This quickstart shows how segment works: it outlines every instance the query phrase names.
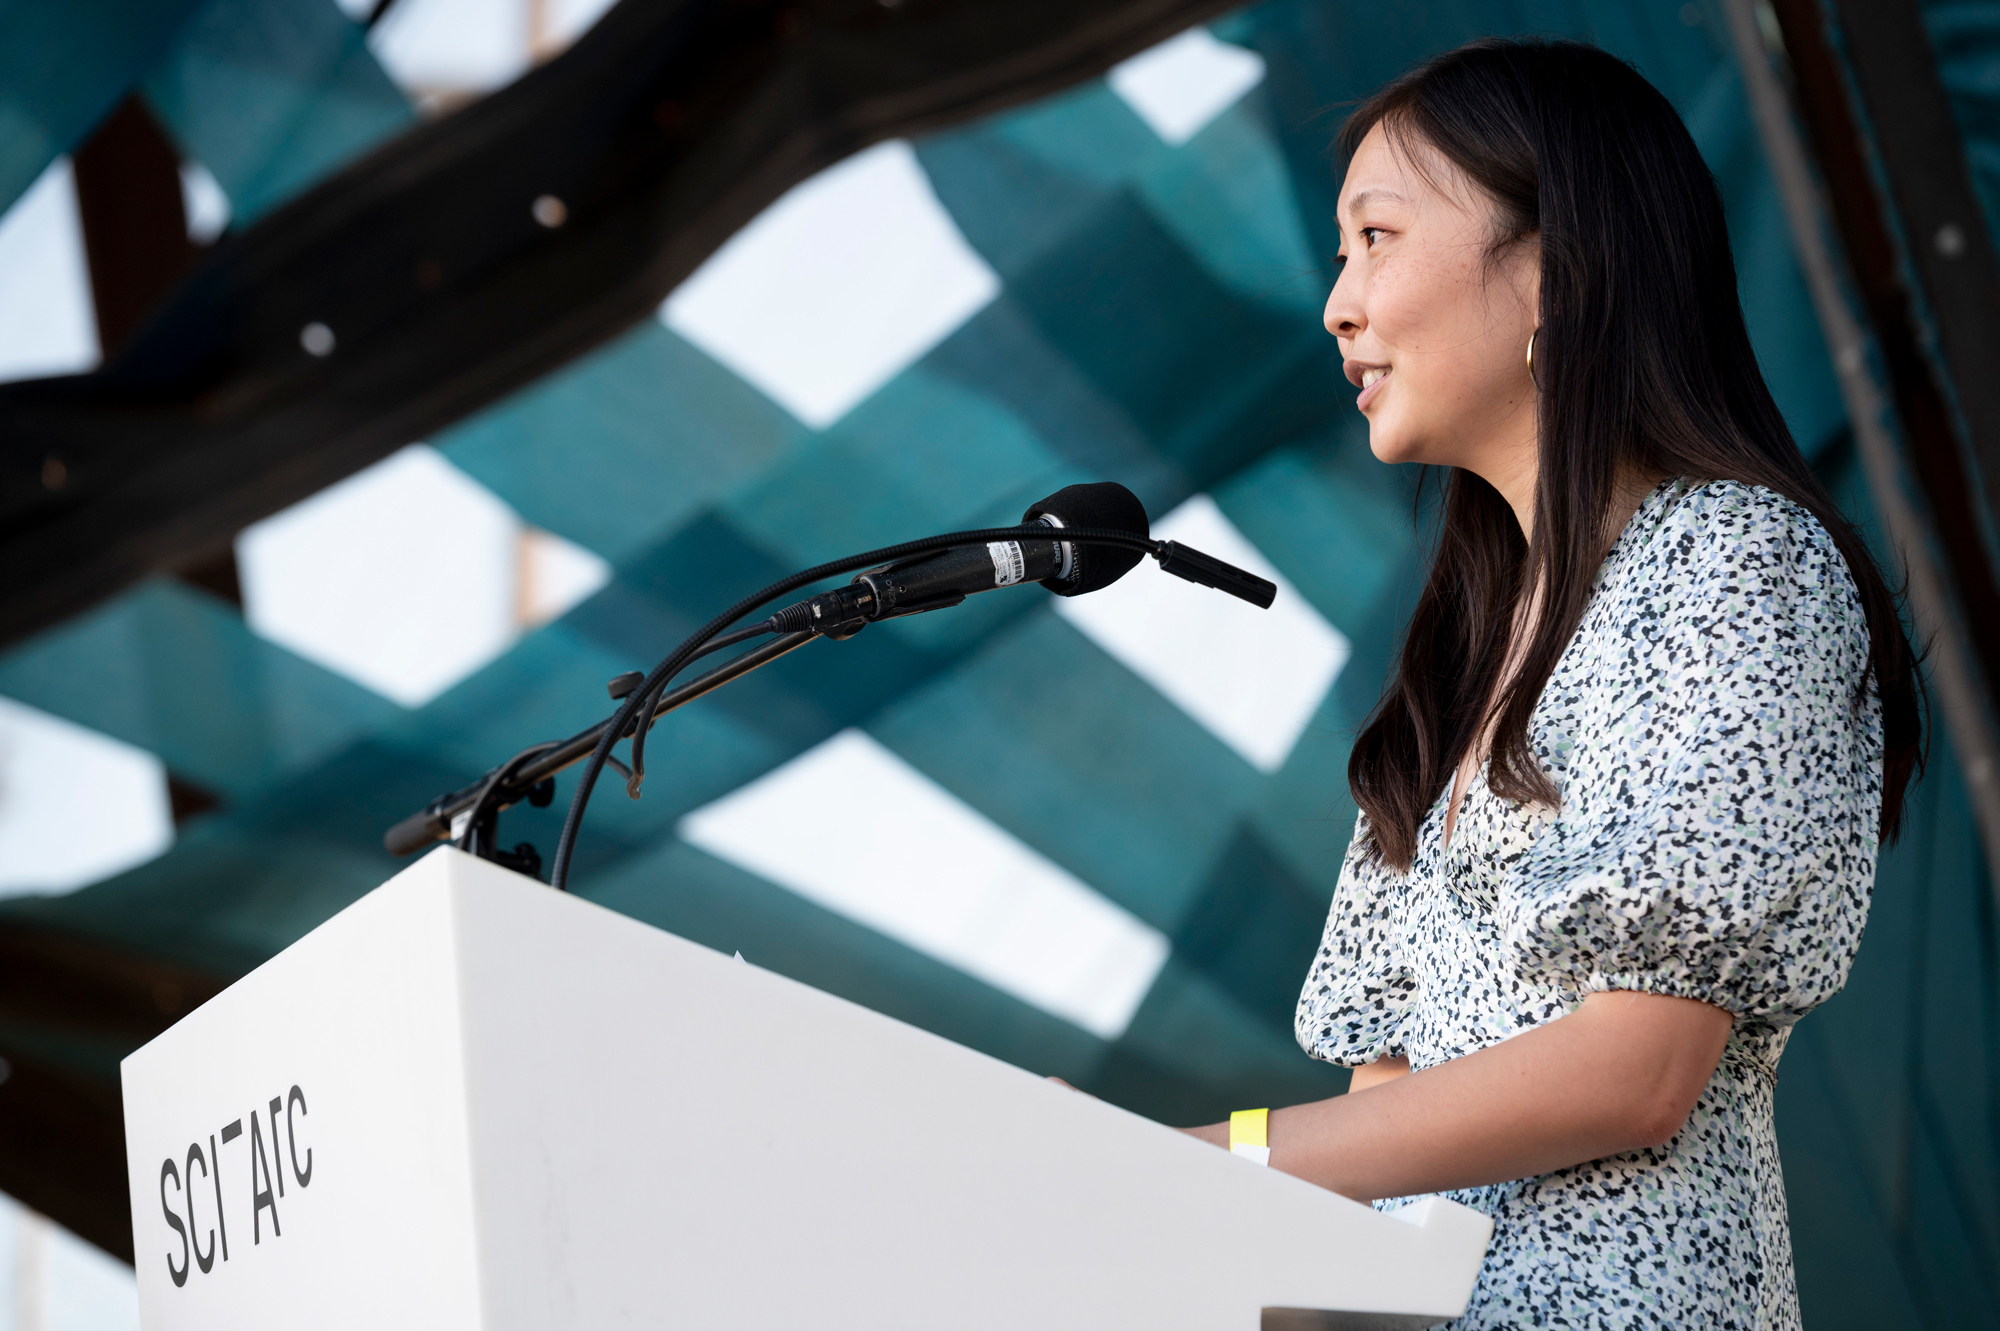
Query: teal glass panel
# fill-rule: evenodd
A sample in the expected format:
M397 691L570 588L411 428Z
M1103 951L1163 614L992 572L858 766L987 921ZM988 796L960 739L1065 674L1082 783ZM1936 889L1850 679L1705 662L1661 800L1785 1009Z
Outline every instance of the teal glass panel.
M197 0L5 0L0 3L0 212L11 206L53 160L82 141L156 59L197 6Z
M414 122L409 104L366 47L362 30L328 0L209 0L193 16L143 82L147 99L186 155L206 165L231 200L233 226L245 224Z
M232 607L176 582L158 578L0 656L0 693L153 751L177 774L228 799L241 798L277 779L310 768L392 721L401 709L370 692L253 635Z
M755 389L652 319L611 343L500 404L443 432L433 441L448 458L506 500L528 520L617 562L660 540L799 445L807 429Z

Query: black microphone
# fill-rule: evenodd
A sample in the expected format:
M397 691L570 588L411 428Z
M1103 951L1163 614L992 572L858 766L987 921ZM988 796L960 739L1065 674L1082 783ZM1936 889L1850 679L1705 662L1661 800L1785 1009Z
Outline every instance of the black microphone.
M879 618L915 607L1025 582L1037 582L1059 595L1071 596L1102 589L1133 569L1143 557L1143 551L1108 546L1090 546L1055 539L993 542L980 547L961 547L860 574L854 581L873 590L879 609L868 617ZM1020 525L1042 524L1051 528L1097 528L1124 531L1144 539L1149 533L1149 520L1142 504L1129 489L1112 481L1069 486L1027 508Z
M780 632L810 630L838 639L850 636L868 622L955 606L968 595L1034 581L1059 595L1072 596L1106 587L1136 566L1144 551L1061 541L1054 533L1064 528L1121 530L1145 539L1150 527L1143 505L1127 488L1112 481L1069 486L1029 507L1020 525L1042 524L1052 529L1050 540L1010 540L958 547L917 556L858 574L848 587L816 596L777 612L771 619Z
M1029 507L1022 517L1023 525L1038 522L1056 528L1099 528L1125 531L1142 537L1150 535L1149 519L1141 502L1129 489L1112 481L1071 485ZM1045 588L1059 595L1072 596L1100 590L1123 577L1144 558L1142 551L1119 547L1058 542L1062 559L1055 572L1038 579Z
M882 619L961 602L967 595L1049 578L1059 571L1063 562L1059 542L1052 540L1012 540L960 547L915 557L856 575L851 588L865 588L872 595L863 613L870 619Z

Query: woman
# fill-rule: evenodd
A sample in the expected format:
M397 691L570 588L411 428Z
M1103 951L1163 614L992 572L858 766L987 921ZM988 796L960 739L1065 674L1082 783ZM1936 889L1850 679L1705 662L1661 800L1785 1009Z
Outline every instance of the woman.
M1338 205L1344 267L1325 309L1378 459L1448 468L1435 560L1390 686L1352 753L1350 782L1362 811L1296 1019L1299 1041L1313 1056L1355 1068L1350 1095L1270 1115L1269 1165L1378 1205L1439 1190L1494 1217L1497 1229L1464 1325L1796 1327L1798 1314L1771 1108L1775 1067L1792 1023L1843 984L1865 921L1880 837L1893 836L1922 747L1919 687L1891 592L1802 460L1759 374L1740 311L1719 195L1691 139L1667 101L1625 65L1586 45L1484 41L1432 60L1362 105L1341 136L1350 163ZM1193 1132L1226 1146L1228 1124Z

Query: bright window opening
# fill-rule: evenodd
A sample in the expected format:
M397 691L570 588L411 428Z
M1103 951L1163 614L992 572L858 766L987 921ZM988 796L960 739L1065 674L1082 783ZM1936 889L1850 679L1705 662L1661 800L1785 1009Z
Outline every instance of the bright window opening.
M1123 1033L1170 951L1166 938L1033 850L859 730L848 730L682 820L683 839L1109 1040Z
M150 861L171 847L175 834L164 767L153 753L11 700L0 697L0 896L66 893Z
M996 297L1000 278L969 245L935 194L912 148L894 140L852 157L789 191L710 257L661 307L663 322L816 429L830 424L923 355Z
M59 158L0 219L0 382L82 372L93 369L100 359L90 281L69 159Z
M1264 772L1280 769L1350 655L1350 642L1292 587L1206 495L1197 495L1151 526L1153 537L1185 543L1275 582L1279 591L1268 610L1162 572L1148 559L1111 587L1090 595L1056 600L1059 614Z
M497 657L526 631L558 617L607 583L612 571L603 559L557 536L525 527L510 507L426 445L415 445L244 531L236 543L246 616L254 631L405 706L420 706Z
M1108 76L1109 85L1165 142L1177 146L1186 142L1262 80L1265 70L1263 59L1252 51L1216 40L1205 28L1195 27L1114 67Z

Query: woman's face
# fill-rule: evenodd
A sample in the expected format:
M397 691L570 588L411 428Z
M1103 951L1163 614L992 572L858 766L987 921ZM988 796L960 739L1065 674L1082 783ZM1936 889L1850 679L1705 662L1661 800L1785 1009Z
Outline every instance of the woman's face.
M1536 448L1536 398L1525 355L1539 308L1539 247L1532 236L1495 257L1491 252L1496 226L1495 205L1442 157L1417 144L1409 150L1427 154L1421 171L1375 127L1353 157L1339 199L1338 218L1345 264L1326 305L1324 325L1339 341L1346 378L1360 390L1356 405L1369 421L1371 450L1382 462L1458 465L1492 482L1527 521L1523 504L1532 504Z

